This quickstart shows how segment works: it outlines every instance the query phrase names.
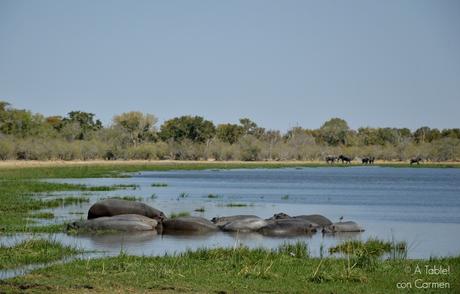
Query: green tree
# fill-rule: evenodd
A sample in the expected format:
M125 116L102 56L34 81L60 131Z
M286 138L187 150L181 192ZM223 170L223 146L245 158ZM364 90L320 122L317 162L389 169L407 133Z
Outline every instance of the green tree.
M247 118L243 118L239 119L239 121L242 126L244 135L251 135L257 137L255 138L260 138L264 135L265 131L265 129L260 127L254 122L251 120Z
M244 130L242 126L235 124L221 124L217 126L216 130L216 134L217 138L224 142L232 144L236 143L243 134Z
M350 130L348 125L346 121L342 119L338 118L332 118L324 123L319 130L322 141L332 146L345 145L347 144L347 137Z
M135 111L131 111L114 116L113 119L114 127L122 129L129 137L130 143L135 146L139 143L148 140L153 140L155 133L155 125L157 121L154 115L150 114L144 114L140 112Z
M93 132L98 130L102 128L102 124L100 120L95 120L94 118L95 114L81 111L73 111L68 113L68 117L63 119L63 126L71 126L67 129L74 133L70 133L73 139L82 140L88 139Z
M162 140L166 141L171 139L175 141L180 142L186 139L196 142L202 143L209 142L210 139L214 137L216 130L214 124L210 121L206 120L202 117L198 116L181 116L165 121L161 127L159 135Z

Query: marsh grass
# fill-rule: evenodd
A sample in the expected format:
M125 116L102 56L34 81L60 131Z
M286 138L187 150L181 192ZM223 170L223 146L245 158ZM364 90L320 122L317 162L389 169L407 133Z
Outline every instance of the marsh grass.
M181 192L179 195L179 198L186 198L190 195L189 194L185 192Z
M111 197L101 198L101 200L106 199L116 199L130 201L141 201L142 199L141 197L131 196L113 196Z
M39 269L28 275L7 280L0 284L0 291L17 292L27 288L39 291L44 288L49 292L73 292L88 288L95 292L155 292L228 293L259 293L263 292L278 293L348 293L396 293L395 284L400 281L413 279L412 273L408 272L407 268L413 268L418 264L450 266L454 270L460 266L460 257L456 257L421 261L417 260L378 260L379 265L372 271L354 266L352 259L342 258L312 258L307 255L307 246L301 243L283 244L280 248L271 250L259 248L251 249L246 247L203 249L191 250L178 254L167 255L159 257L131 256L122 251L118 256L87 260L76 260L69 263L54 265L45 269ZM456 293L460 286L460 277L454 274L441 277L424 277L428 280L449 282L451 287L446 293Z
M152 182L151 187L166 187L169 185L166 183L153 183Z
M221 205L227 207L232 207L236 208L241 207L245 207L250 206L249 204L241 203L227 203L229 204Z
M10 247L4 246L0 246L0 269L5 269L14 268L22 265L38 263L43 263L58 260L66 256L73 255L82 252L75 248L63 245L56 241L40 239L30 239L32 240L27 240Z
M285 194L287 195L284 195L280 198L283 200L288 200L289 199L289 195Z
M179 217L185 217L190 216L190 212L186 211L182 211L180 212L174 213L176 212L171 213L170 218L173 219Z
M41 213L37 213L30 215L31 218L46 219L52 219L54 218L54 214L50 212L39 212Z
M205 197L212 199L222 198L222 196L217 194L213 194L211 193L209 194Z
M194 209L195 212L205 212L205 207L202 207Z

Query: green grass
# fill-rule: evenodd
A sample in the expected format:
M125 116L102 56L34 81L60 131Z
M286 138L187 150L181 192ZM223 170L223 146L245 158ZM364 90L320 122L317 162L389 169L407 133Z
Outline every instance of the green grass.
M43 212L39 213L35 213L29 216L32 218L47 219L52 219L54 218L54 214L50 212Z
M19 266L29 264L50 262L61 259L66 256L72 255L82 252L74 248L62 245L58 242L41 239L33 239L24 241L11 247L0 246L0 269L7 269L19 267Z
M207 198L214 199L215 199L223 197L217 194L211 194L213 193L209 194L208 193Z
M241 203L229 203L224 205L227 207L247 207L248 205L249 204Z
M106 199L117 199L131 201L141 201L142 199L141 197L131 196L113 196L111 197L101 198L101 200Z
M179 217L185 217L190 216L190 212L186 211L180 211L182 212L173 213L175 212L171 213L170 218L173 219Z
M152 182L151 187L166 187L169 185L166 183L153 183Z
M69 263L54 265L45 269L36 270L27 275L6 280L0 283L0 292L18 292L23 290L50 292L77 292L89 289L95 292L151 292L172 293L176 292L197 293L259 293L263 292L276 293L401 293L396 287L398 282L405 281L414 282L418 277L426 281L448 282L451 288L438 293L457 293L460 288L460 257L425 260L380 260L373 271L350 266L348 259L326 258L310 258L305 244L298 243L283 246L276 250L260 249L250 249L243 247L232 249L201 249L180 254L157 257L141 257L122 254L116 257L86 260L77 260ZM414 276L413 272L416 266L451 266L451 275L435 276L428 275ZM414 288L410 293L417 293Z
M391 253L395 251L398 251L403 253L407 252L407 246L406 242L397 242L383 241L375 238L371 238L364 242L357 240L352 240L346 241L334 247L332 247L328 250L332 254L336 253L353 254L359 254L362 252L372 256L381 256L386 253Z

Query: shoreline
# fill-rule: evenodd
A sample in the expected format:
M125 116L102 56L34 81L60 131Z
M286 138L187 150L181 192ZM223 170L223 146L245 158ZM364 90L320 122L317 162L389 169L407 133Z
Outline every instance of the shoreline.
M178 166L195 165L224 166L252 166L256 167L273 166L285 167L294 166L330 167L363 166L369 166L364 165L359 162L354 162L348 165L340 163L334 164L328 164L324 161L227 161L201 160L115 160L111 161L107 160L93 160L83 161L77 160L73 161L53 160L46 161L24 160L8 160L4 161L0 161L0 169L7 168L19 168L42 167L60 167L83 166L125 166L129 165L158 166ZM410 165L409 162L401 161L387 161L379 160L370 166L403 167L455 167L460 168L460 162L451 161L435 162L425 162L418 165Z

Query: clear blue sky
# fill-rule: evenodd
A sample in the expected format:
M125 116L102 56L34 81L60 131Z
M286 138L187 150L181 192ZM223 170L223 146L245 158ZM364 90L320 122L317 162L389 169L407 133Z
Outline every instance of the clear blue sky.
M92 111L105 123L109 123L112 115L131 110L137 110L154 114L161 120L187 114L201 115L217 123L236 122L241 117L249 117L263 127L284 130L297 125L315 129L332 116L346 119L353 128L361 126L387 126L416 128L423 125L440 128L460 127L460 1L422 1L290 1L247 0L237 1L94 1L90 0L68 1L42 1L0 0L0 100L7 100L16 107L25 108L48 115L56 114L63 115L72 110Z

